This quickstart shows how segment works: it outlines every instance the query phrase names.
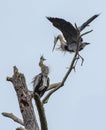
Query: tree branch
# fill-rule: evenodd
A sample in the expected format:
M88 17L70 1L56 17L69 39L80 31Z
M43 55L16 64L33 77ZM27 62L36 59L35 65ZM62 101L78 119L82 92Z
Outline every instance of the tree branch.
M43 104L40 99L39 95L36 93L34 95L34 99L37 107L39 118L40 118L41 130L48 130L47 122L45 113L44 109Z
M25 129L30 130L39 130L39 129L36 119L33 106L32 103L32 95L30 94L26 84L26 80L25 79L24 74L19 73L17 68L15 65L13 68L13 75L10 79L10 77L7 77L7 81L13 82L12 83L16 92L19 104L20 109L23 119Z
M82 34L81 33L81 37L87 34L92 32L94 30L91 30L86 32Z
M57 87L61 82L57 83L55 83L50 85L47 90L48 91Z
M12 77L7 77L6 81L7 80L8 81L13 82Z
M76 50L76 52L70 66L69 69L65 75L62 81L62 82L55 84L55 88L53 85L54 89L49 92L46 96L45 98L44 96L44 99L42 101L44 104L48 102L49 97L56 91L63 86L64 86L64 84L66 80L71 72L74 66L74 64L76 60L77 54L78 52Z
M65 75L60 83L55 84L55 88L49 92L46 96L45 98L44 96L44 99L42 101L44 104L48 102L48 100L53 93L63 86L64 86L64 84L72 70L74 70L72 69L76 67L74 65L78 55L79 55L79 43L81 36L80 38L80 33L76 25L77 33L78 33L77 42L77 48L73 58L70 66L69 69Z
M16 128L16 130L27 130L25 128L19 127L20 128Z
M13 114L14 113L9 113L3 112L2 115L6 117L10 118L16 122L24 126L24 122Z

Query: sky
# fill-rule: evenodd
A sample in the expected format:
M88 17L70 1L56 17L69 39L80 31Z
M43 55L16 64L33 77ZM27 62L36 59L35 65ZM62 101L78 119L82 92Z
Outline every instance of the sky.
M0 113L4 112L13 113L21 119L21 114L19 108L17 97L12 84L6 81L6 76L13 76L13 66L16 65L20 72L25 75L26 80L29 90L32 90L32 86L31 82L33 78L36 74L40 73L40 69L38 65L39 59L42 54L47 59L44 63L50 67L50 73L49 75L51 84L56 82L60 82L64 76L72 60L73 54L67 53L65 54L60 51L56 51L52 52L53 42L55 36L61 33L60 31L53 27L51 23L46 19L46 16L57 17L63 18L69 21L73 24L75 23L79 26L89 18L95 14L100 13L100 16L91 23L85 30L86 31L93 29L94 31L88 35L84 36L84 41L92 43L79 53L85 58L83 66L81 66L79 61L76 68L76 72L73 71L69 76L63 88L62 88L52 95L49 101L45 106L45 110L47 118L49 130L62 130L66 129L71 130L106 130L106 77L106 68L105 70L106 62L106 50L105 35L106 13L106 1L104 0L64 0L48 0L44 1L28 0L1 0L0 3L0 58L1 61L0 66L0 84L1 88L0 95ZM20 125L10 119L4 117L0 114L0 129L3 130L7 129L9 130L13 130L18 127L20 127Z

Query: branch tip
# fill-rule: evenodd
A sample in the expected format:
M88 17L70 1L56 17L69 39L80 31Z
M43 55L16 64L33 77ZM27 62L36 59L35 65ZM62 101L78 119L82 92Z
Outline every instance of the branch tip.
M16 128L16 130L27 130L25 128L19 127L20 128Z
M12 77L7 77L6 79L7 81L11 81L12 82L13 81Z
M17 73L18 73L18 68L15 66L13 66L14 74Z
M13 114L14 113L10 113L2 112L1 114L4 116L9 118L20 124L24 126L24 122Z

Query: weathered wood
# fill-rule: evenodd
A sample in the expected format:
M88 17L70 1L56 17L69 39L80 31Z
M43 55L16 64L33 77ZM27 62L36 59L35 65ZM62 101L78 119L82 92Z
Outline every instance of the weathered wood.
M21 127L15 129L18 130L27 130Z
M24 124L23 120L22 120L17 117L12 113L3 112L2 115L6 117L10 118L16 122L24 126Z
M48 127L46 117L44 108L43 104L40 99L39 95L36 93L35 92L34 97L35 103L37 108L40 121L41 129L42 130L48 130Z
M25 129L30 130L39 130L39 129L36 119L34 112L34 110L31 99L32 97L28 90L25 79L24 75L18 72L18 68L17 70L16 66L14 66L14 73L12 77L13 78L7 77L7 80L12 82L17 95L19 104L20 110L21 111L24 123Z

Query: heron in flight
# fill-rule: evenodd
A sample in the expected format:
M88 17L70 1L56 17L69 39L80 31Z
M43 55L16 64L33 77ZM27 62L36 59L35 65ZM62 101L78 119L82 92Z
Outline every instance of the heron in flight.
M49 72L49 67L47 66L43 63L46 59L42 56L41 55L39 65L41 69L41 73L37 75L34 77L32 82L33 84L33 94L37 93L40 97L42 97L46 91L49 86L49 83L50 81L48 76Z
M78 34L79 36L78 32L79 30L79 34L84 28L85 30L85 27L89 26L89 25L93 20L99 16L99 14L97 14L95 15L90 18L80 26L81 27L76 28L69 22L63 19L59 18L47 17L47 18L53 25L54 26L61 31L63 35L58 35L56 38L55 36L53 51L55 47L58 40L60 40L60 48L62 51L75 52L76 52L78 41L77 42L78 38ZM91 44L87 42L83 42L83 40L82 36L80 36L79 43L79 48L78 52L79 51L83 50L86 45ZM93 30L89 31L90 32Z

